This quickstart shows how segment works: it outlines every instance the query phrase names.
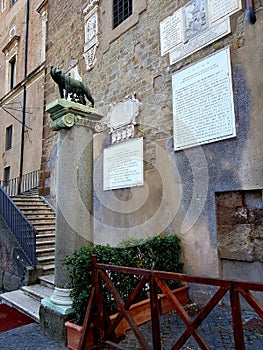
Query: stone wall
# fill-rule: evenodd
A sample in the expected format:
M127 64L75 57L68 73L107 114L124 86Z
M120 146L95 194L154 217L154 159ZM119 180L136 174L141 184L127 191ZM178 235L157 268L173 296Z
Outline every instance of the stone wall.
M106 51L99 45L97 52L97 61L92 71L86 71L83 56L84 25L82 11L86 3L82 1L68 1L65 6L61 6L61 1L49 0L50 7L47 64L57 66L67 71L72 63L77 63L78 72L89 86L93 95L98 112L106 117L110 105L123 101L126 96L136 92L136 98L143 104L136 130L136 137L144 137L144 179L145 183L143 187L106 191L102 191L103 157L103 149L111 145L111 137L107 129L94 137L94 242L99 243L116 245L124 239L131 237L143 237L160 233L177 234L181 237L183 251L182 258L185 264L185 272L199 275L220 276L222 272L218 249L219 236L217 219L216 194L228 191L257 190L262 189L263 185L262 171L263 159L261 150L262 116L260 92L263 88L262 35L262 1L255 2L257 21L255 25L250 25L247 21L243 3L243 10L231 16L231 33L225 37L171 66L167 55L161 57L160 52L159 24L162 20L188 2L186 1L147 1L147 8L138 16L140 21L111 43ZM237 137L192 148L183 151L173 152L172 74L227 46L230 46L233 75L233 84ZM48 77L46 89L47 100L51 101L58 96L57 88ZM46 153L46 162L51 164L53 160L55 143L51 143L51 148ZM100 22L100 41L104 34L105 26ZM50 180L56 178L54 168L50 168ZM100 21L106 13L100 13Z
M36 283L38 277L37 270L30 266L23 252L6 225L0 216L0 290L5 291L9 291L16 290L20 288L25 285Z

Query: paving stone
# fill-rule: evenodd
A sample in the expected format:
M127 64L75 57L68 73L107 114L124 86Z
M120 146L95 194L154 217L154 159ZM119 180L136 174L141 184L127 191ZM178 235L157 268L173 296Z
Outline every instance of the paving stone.
M3 350L60 350L64 350L69 349L61 344L56 343L44 335L41 330L39 324L33 323L28 325L17 328L6 332L0 333L0 349Z

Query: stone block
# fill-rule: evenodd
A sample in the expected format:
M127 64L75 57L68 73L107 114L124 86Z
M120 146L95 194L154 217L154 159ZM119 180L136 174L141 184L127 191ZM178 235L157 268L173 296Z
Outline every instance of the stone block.
M40 326L44 334L61 344L66 345L66 331L65 322L68 321L73 318L73 315L71 314L64 315L46 306L42 305L40 305L39 313L40 319Z
M237 226L225 225L219 227L218 232L218 248L222 259L238 260L243 261L251 261L255 260L254 253L254 247L252 233L252 226L248 224L235 225Z
M263 240L261 239L255 239L255 259L261 262L263 262Z
M262 282L263 278L263 264L259 262L244 262L238 261L222 260L222 272L223 278L232 279L237 279L237 275L239 280L254 282ZM263 296L261 292L255 293L257 292L252 292L261 304L263 301ZM245 302L243 306L247 307L249 305Z

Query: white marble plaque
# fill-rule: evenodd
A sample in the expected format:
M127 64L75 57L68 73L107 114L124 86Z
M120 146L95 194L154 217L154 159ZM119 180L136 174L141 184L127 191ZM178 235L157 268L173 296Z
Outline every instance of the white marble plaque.
M104 149L103 166L103 189L108 190L139 186L143 186L143 138L138 138L136 139L120 143L114 146Z
M177 11L172 15L168 17L160 23L160 34L161 52L161 56L163 56L168 52L175 46L183 42L183 10L181 9Z
M224 17L229 16L235 12L241 9L242 9L242 5L241 0L219 0L221 1L215 0L208 0L208 7L210 15L211 21L212 23Z
M230 56L230 50L227 48L173 75L172 79L173 91L173 108L174 130L174 149L179 150L236 136L232 83Z
M131 124L136 125L136 119L138 116L140 112L141 106L142 108L142 103L136 99L129 98L124 101L111 106L110 110L107 115L106 118L106 123L108 127L112 130Z
M193 40L191 40L184 44L177 46L170 54L170 63L171 65L197 51L215 41L221 38L230 33L231 29L230 28L230 21L228 17L222 21L216 24L212 27L202 33Z
M230 16L234 13L242 9L242 0L224 0L220 1L216 0L191 0L160 23L160 31L161 53L162 56L169 52L170 56L170 63L171 65L195 52L196 51L227 35L231 32L230 21Z

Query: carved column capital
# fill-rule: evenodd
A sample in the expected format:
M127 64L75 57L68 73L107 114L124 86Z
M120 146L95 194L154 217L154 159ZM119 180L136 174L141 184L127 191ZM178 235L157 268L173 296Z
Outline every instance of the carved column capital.
M103 128L101 123L99 122L103 116L98 114L94 108L77 103L63 99L58 99L53 101L47 105L46 110L50 115L51 120L50 125L51 130L57 131L61 129L73 127L77 123L84 126L89 127L95 132L101 132Z

